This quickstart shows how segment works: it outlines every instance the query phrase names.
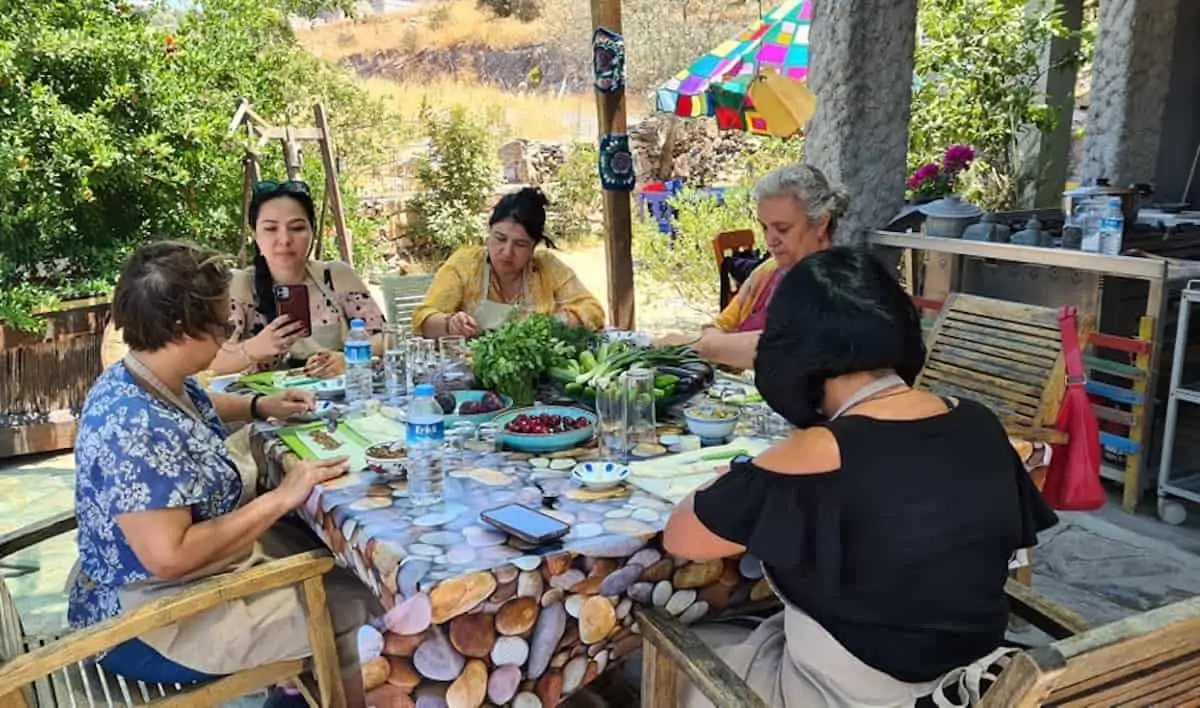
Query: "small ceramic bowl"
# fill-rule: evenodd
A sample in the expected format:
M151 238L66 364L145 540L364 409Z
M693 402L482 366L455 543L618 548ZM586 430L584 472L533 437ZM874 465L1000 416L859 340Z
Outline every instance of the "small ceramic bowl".
M704 403L690 407L684 410L685 422L689 432L705 440L722 440L731 436L737 425L740 415L740 410L734 406Z
M623 482L629 475L629 470L627 466L611 462L586 462L578 465L572 470L572 478L585 487L596 491L614 488Z
M400 474L406 471L405 463L407 456L403 441L396 440L372 445L365 450L364 459L368 468L374 469L390 474Z

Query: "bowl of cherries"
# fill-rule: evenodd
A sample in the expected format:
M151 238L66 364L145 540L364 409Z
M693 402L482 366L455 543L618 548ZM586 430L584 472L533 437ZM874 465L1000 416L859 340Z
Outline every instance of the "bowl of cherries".
M582 408L559 406L540 406L512 410L497 417L494 422L499 428L503 444L516 451L537 453L554 452L569 449L587 442L593 437L596 420L595 414Z

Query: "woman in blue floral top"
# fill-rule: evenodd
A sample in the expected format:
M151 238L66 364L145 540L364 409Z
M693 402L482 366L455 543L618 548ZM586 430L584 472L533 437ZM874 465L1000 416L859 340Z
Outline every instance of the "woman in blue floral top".
M75 451L79 562L71 579L69 617L74 628L105 621L199 578L319 544L280 519L306 502L314 486L346 472L346 459L303 462L292 469L279 487L242 504L248 490L225 445L227 422L291 417L313 408L311 393L294 391L268 396L240 396L206 392L191 376L207 368L228 334L230 272L219 255L187 244L163 242L140 248L124 267L114 295L113 317L131 352L106 370L90 391L81 416ZM285 588L233 602L122 644L100 658L101 666L120 675L149 682L192 683L271 662L309 655L304 609L294 588ZM337 582L359 595L349 600L343 590L328 594L336 631L355 630L374 610L364 585L341 578ZM352 641L340 641L343 661L350 658L348 696L356 695L357 659Z

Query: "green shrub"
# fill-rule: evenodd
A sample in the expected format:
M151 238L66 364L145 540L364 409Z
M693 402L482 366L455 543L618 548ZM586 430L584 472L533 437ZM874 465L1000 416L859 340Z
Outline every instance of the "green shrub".
M989 210L1014 208L1021 192L1040 178L1032 167L1021 164L1019 142L1027 133L1053 130L1059 120L1070 120L1070 116L1058 116L1048 105L1039 85L1042 77L1041 51L1052 38L1067 36L1060 9L1046 3L1047 9L1033 9L1025 0L923 0L919 5L920 40L915 51L915 72L922 80L913 94L909 157L910 170L936 159L947 146L964 143L975 148L979 160L965 176L966 196ZM1080 55L1061 58L1062 65L1082 60Z
M667 287L700 312L713 312L718 304L719 276L715 261L712 240L719 232L758 228L750 192L744 188L731 188L725 194L723 204L712 196L686 189L671 202L678 212L675 221L676 232L674 238L659 231L657 223L649 218L635 220L633 245L640 272L650 281Z
M162 13L108 0L61 0L31 3L0 0L0 323L36 330L33 312L65 298L108 292L127 253L146 241L164 237L191 240L238 254L246 233L241 223L242 151L226 130L240 97L250 97L257 112L273 121L312 124L311 104L324 100L346 165L371 164L385 141L378 134L352 130L351 125L388 125L383 109L354 87L345 74L308 55L297 45L285 18L288 11L308 12L345 3L271 0L207 0L193 10ZM261 168L265 177L284 174L277 151L267 151ZM315 173L320 164L310 157L308 167ZM354 175L342 174L352 190Z
M568 146L565 160L558 168L545 188L551 203L548 215L548 232L557 240L568 242L581 240L592 235L591 217L602 210L601 190L597 170L598 159L596 146L591 143L577 142Z
M442 113L424 105L418 114L430 146L418 164L418 177L422 192L410 201L410 206L417 217L412 229L417 249L431 259L441 259L460 246L480 241L483 231L483 214L492 195L498 173L493 142L494 126L485 118L479 118L460 105Z

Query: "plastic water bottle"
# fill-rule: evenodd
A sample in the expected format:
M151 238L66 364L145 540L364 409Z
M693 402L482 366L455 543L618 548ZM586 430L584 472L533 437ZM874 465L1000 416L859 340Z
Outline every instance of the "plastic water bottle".
M1099 240L1100 252L1106 255L1120 255L1122 248L1124 221L1121 200L1115 197L1108 200L1106 207L1099 220Z
M441 407L435 399L435 388L429 384L422 384L415 387L407 411L406 442L409 460L408 473L408 486L410 502L418 507L436 504L443 500L443 472L441 462L441 451L444 439L444 418Z
M1094 199L1088 199L1081 204L1077 210L1077 221L1081 231L1080 251L1095 253L1100 253L1100 237L1099 228L1100 212L1108 207Z
M346 337L344 345L345 375L345 396L347 403L352 404L370 400L373 392L372 346L370 338L365 329L365 322L360 319L353 319L350 324L350 330Z

